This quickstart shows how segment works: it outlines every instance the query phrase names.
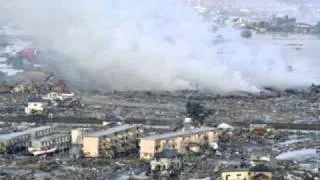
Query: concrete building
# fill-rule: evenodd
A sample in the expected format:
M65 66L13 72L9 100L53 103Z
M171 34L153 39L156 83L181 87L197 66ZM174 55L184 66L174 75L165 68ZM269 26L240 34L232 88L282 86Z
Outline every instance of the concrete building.
M37 139L33 139L31 140L31 144L28 148L28 151L34 155L39 155L48 153L52 153L57 151L61 151L68 150L71 146L71 136L68 134L53 134L51 135L42 137Z
M79 128L71 130L71 134L72 144L81 145L83 144L83 140L84 136L88 134L93 133L93 129L89 128Z
M51 126L38 126L40 127L31 128L24 131L22 132L29 134L30 136L30 138L39 138L41 137L50 135L55 133L56 132L55 127Z
M138 140L141 135L141 125L133 125L126 124L119 126L89 134L83 137L83 152L85 156L90 157L114 157L122 153L130 152L132 150L136 150L138 147Z
M240 169L238 170L227 170L221 173L221 180L245 180L243 179L249 180L248 178L249 174L248 170L242 169L244 170L240 170Z
M10 152L14 151L15 148L24 147L26 146L26 144L30 137L26 134L22 132L13 132L15 133L5 134L0 135L0 151L1 153Z
M296 23L295 30L295 32L300 33L308 33L312 30L313 26L309 24L305 23Z
M18 148L24 148L30 145L31 139L35 138L39 138L44 136L52 134L54 131L54 127L50 126L39 126L41 127L37 127L25 130L25 131L9 133L0 135L0 152L8 152L13 151Z
M38 97L33 97L35 98L29 98L28 100L27 107L25 107L25 112L28 116L29 115L43 114L45 108L44 103L42 98Z
M261 164L253 167L249 169L241 169L221 172L221 180L245 180L243 179L250 180L272 180L272 176L273 172L272 168L269 167Z
M209 144L214 142L218 142L218 133L215 128L205 127L200 128L192 129L184 131L181 131L170 133L146 137L140 139L140 159L151 159L154 157L155 153L160 152L166 149L175 149L179 153L186 153L187 149L190 144Z

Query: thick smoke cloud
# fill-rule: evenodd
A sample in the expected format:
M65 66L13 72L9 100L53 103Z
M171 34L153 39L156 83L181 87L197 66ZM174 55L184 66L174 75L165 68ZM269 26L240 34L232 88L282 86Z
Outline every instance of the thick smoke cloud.
M236 30L229 28L220 29L216 34L210 33L208 25L192 8L171 0L95 0L91 1L83 0L57 0L53 1L45 0L11 0L1 7L0 16L18 24L35 37L43 47L52 49L69 57L65 62L85 73L101 88L128 89L163 89L172 90L191 87L195 84L214 91L255 91L264 86L271 86L283 88L309 85L317 80L319 74L316 69L320 67L309 57L290 56L278 46L274 46L270 41L254 40L242 40ZM213 44L213 39L218 34L223 35L227 43L219 44ZM286 71L289 64L295 68L293 72ZM319 56L312 51L314 57ZM65 64L59 64L62 68Z

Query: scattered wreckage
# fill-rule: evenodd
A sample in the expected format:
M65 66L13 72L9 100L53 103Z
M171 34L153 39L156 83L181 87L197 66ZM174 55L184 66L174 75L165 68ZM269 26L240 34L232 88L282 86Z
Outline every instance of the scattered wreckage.
M83 107L83 105L80 101L79 98L76 97L74 93L59 93L51 92L46 95L37 97L33 97L28 99L27 105L25 108L25 113L28 115L48 115L52 116L52 112L50 112L50 108L54 107L73 108L78 108Z

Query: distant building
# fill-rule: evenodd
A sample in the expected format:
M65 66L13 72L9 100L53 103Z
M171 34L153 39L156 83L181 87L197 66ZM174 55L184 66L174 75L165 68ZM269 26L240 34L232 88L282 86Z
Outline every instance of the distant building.
M271 167L264 165L261 164L253 167L249 169L245 169L227 170L222 172L221 175L221 180L245 180L243 179L250 180L272 180L273 170Z
M56 132L56 128L52 126L38 126L40 127L36 127L28 129L22 132L29 134L31 138L39 138L50 135Z
M31 144L28 148L28 151L34 155L39 155L56 152L57 151L61 151L68 150L71 146L71 136L68 134L54 134L47 136L39 138L40 139L33 139L31 140Z
M209 144L213 142L218 142L218 133L216 128L204 127L193 129L181 131L170 133L146 137L140 139L140 159L152 159L157 152L160 152L166 149L175 149L179 153L185 153L188 147L192 144L205 144L205 143Z
M80 145L80 144L82 145L83 144L83 140L84 136L90 133L93 133L93 129L89 128L76 128L78 129L73 129L71 132L71 134L72 144L76 144Z
M75 98L75 94L73 93L60 93L52 92L50 93L49 93L41 98L44 100L51 101L53 102L54 101L62 101L66 99L67 98Z
M0 137L0 152L4 153L5 152L10 152L15 151L16 148L26 148L31 143L31 139L35 138L39 138L44 136L52 134L54 131L54 127L48 126L39 126L41 127L37 127L25 130L26 131L17 132L5 134L1 134Z
M138 148L138 140L141 135L141 125L135 125L126 124L119 126L89 134L85 135L83 139L83 152L85 156L90 157L114 157L122 153L127 153Z
M43 114L45 108L43 100L41 97L32 97L34 98L29 98L28 100L27 107L25 108L25 112L28 116L29 115Z
M305 23L297 23L295 26L295 32L300 33L307 33L311 32L311 31L313 28L313 26L309 24Z
M266 164L270 163L271 159L270 155L267 155L256 153L252 154L250 157L250 161L251 165L256 166L254 165Z

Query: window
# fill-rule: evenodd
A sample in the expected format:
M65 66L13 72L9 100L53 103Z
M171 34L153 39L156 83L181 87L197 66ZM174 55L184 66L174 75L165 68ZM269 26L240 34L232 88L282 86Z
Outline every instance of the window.
M229 180L230 176L231 175L226 175L226 180Z

